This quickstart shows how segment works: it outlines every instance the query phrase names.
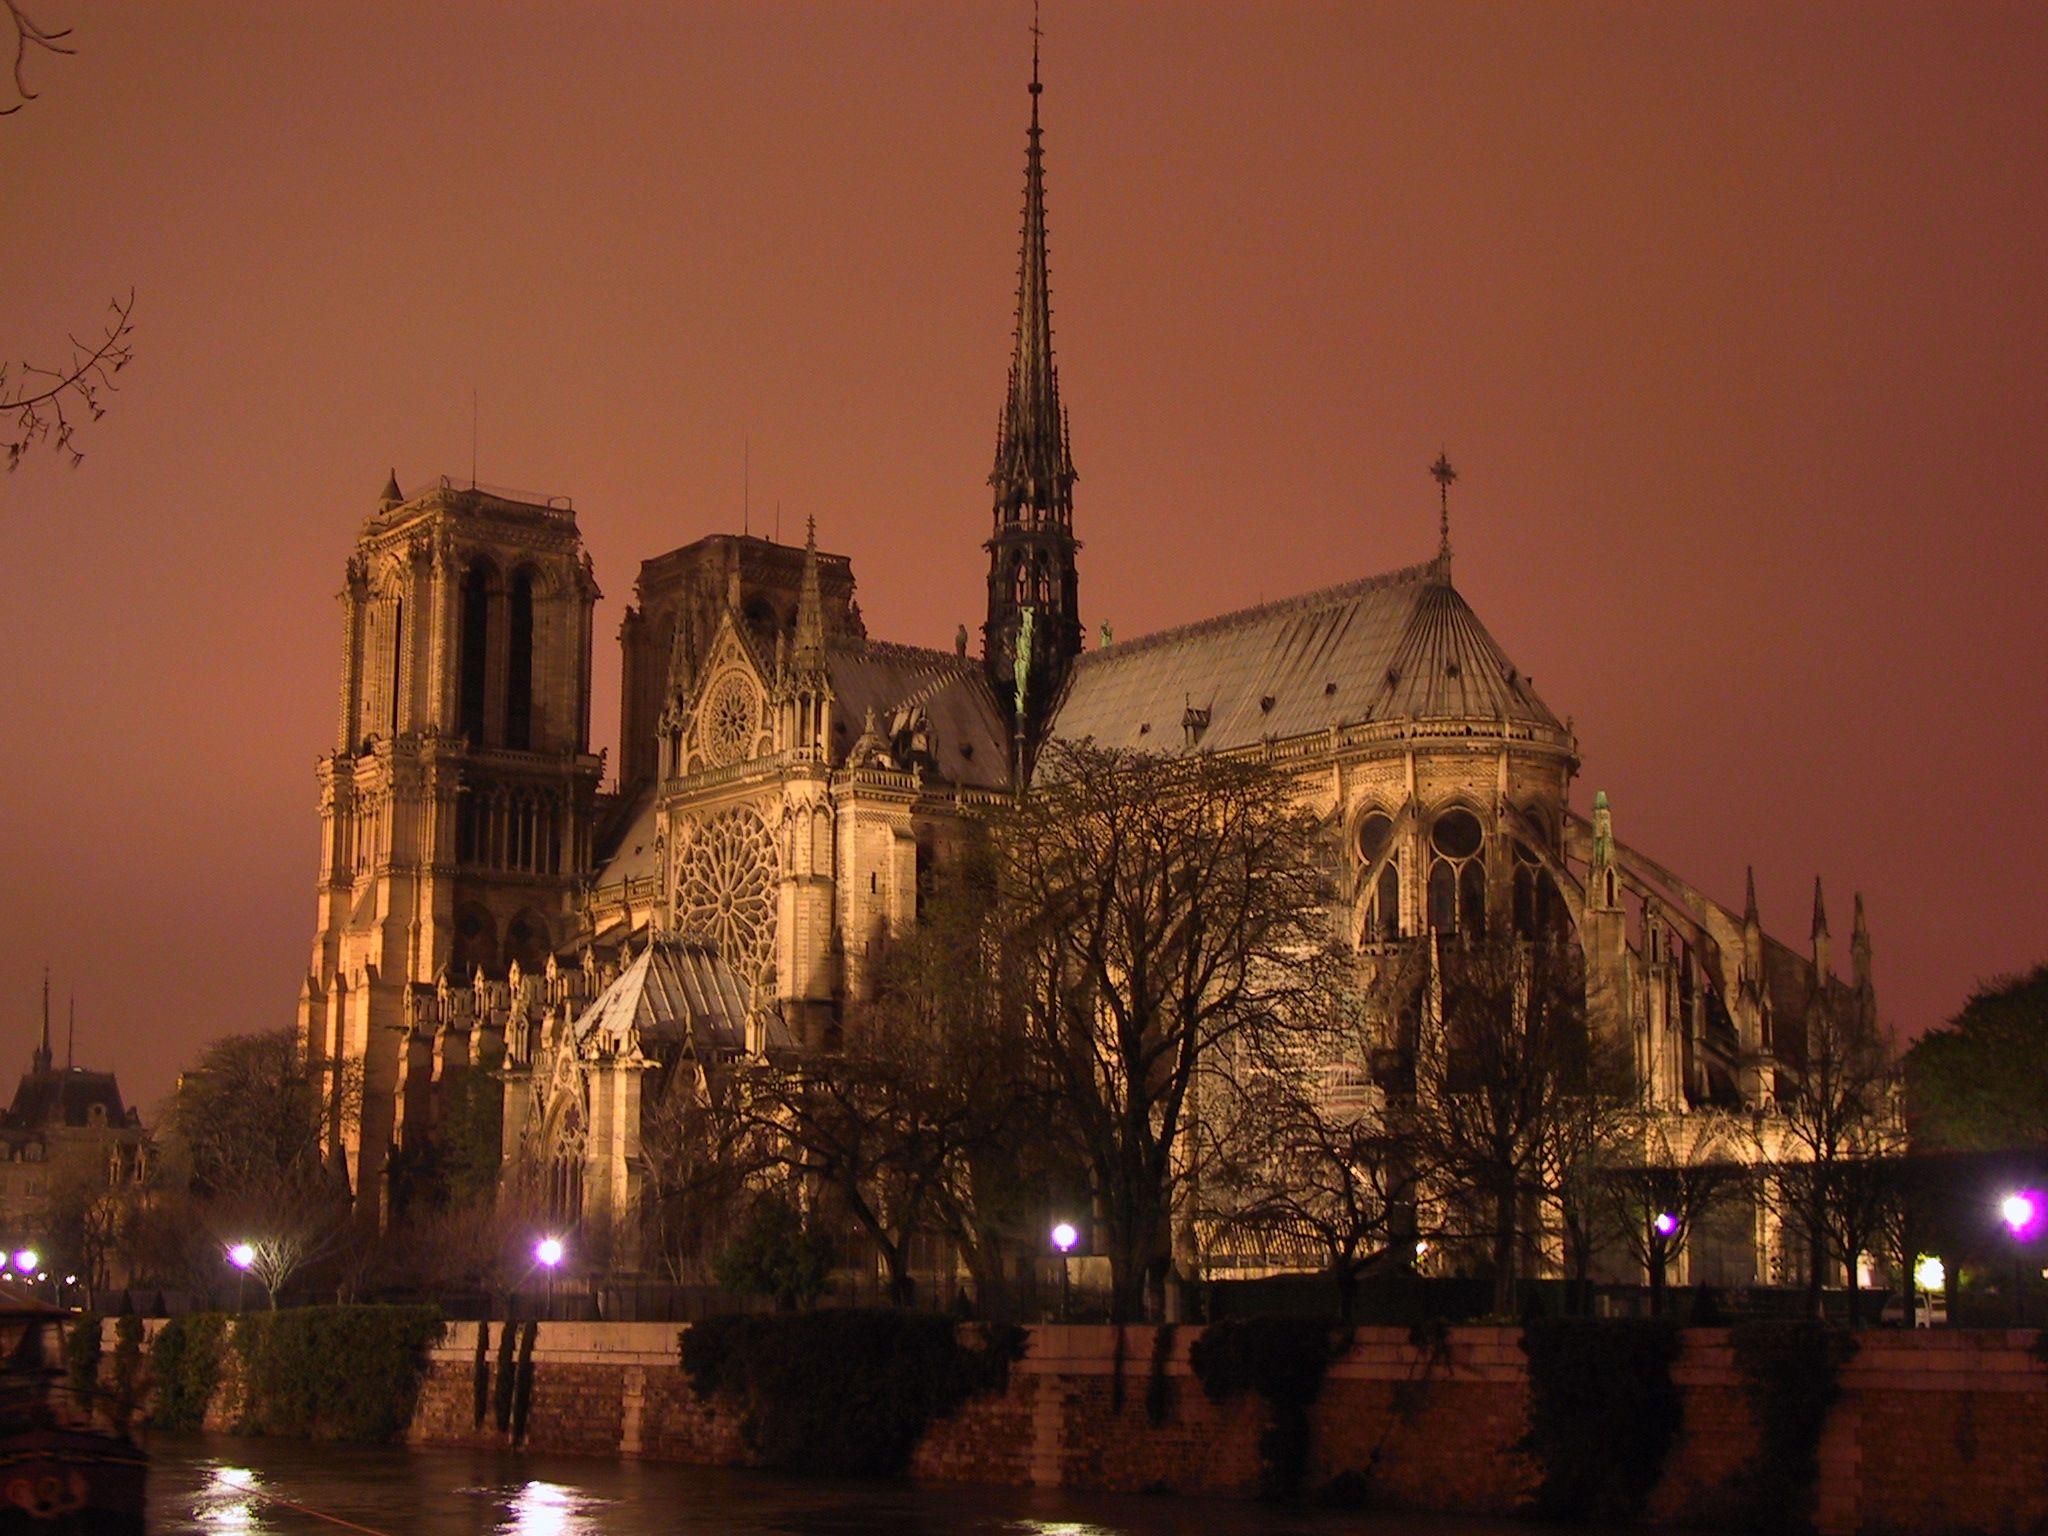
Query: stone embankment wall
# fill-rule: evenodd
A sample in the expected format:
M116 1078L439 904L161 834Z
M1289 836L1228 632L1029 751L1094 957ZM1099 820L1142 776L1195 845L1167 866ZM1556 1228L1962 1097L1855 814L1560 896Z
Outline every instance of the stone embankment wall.
M1815 1517L1824 1535L1943 1536L1950 1532L2019 1533L2048 1529L2048 1364L2033 1352L2033 1333L1934 1331L1864 1334L1820 1443ZM1248 1497L1256 1489L1266 1406L1254 1394L1211 1404L1187 1362L1198 1327L1181 1328L1163 1362L1163 1414L1148 1410L1154 1330L1127 1328L1120 1356L1110 1327L1037 1327L1003 1394L974 1400L927 1432L911 1468L920 1479ZM1359 1329L1351 1349L1332 1365L1314 1412L1309 1486L1353 1473L1371 1505L1474 1514L1509 1513L1530 1493L1537 1472L1517 1447L1526 1427L1528 1372L1515 1329L1452 1328L1439 1348L1418 1346L1400 1329ZM732 1414L696 1402L680 1370L675 1324L540 1324L523 1443L541 1449L731 1465L745 1462L745 1449ZM1673 1374L1684 1400L1684 1420L1647 1513L1658 1524L1715 1526L1728 1504L1727 1485L1756 1447L1758 1435L1725 1330L1689 1330ZM505 1444L489 1408L476 1426L476 1324L453 1324L432 1358L410 1435L417 1444Z

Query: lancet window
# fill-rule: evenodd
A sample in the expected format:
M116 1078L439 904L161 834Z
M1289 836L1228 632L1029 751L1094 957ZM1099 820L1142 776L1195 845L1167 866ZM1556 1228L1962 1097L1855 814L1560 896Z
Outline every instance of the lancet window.
M1484 857L1485 833L1476 815L1460 806L1439 814L1430 833L1430 866L1427 888L1430 926L1437 931L1476 933L1483 930L1486 920L1486 879Z

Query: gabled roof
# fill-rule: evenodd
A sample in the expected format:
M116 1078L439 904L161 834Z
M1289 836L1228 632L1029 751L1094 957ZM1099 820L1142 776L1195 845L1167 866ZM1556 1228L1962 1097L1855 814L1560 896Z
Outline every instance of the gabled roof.
M1008 733L980 662L953 652L871 641L828 643L825 662L844 735L835 735L835 755L842 758L858 737L870 709L885 739L895 733L898 715L921 708L929 720L938 775L954 784L1000 788L1008 783Z
M1442 562L1430 562L1087 652L1075 662L1049 728L1057 738L1168 753L1186 750L1183 716L1189 710L1209 712L1195 747L1223 751L1369 721L1449 719L1515 723L1562 733L1562 726L1457 593Z
M618 1051L638 1043L643 1049L670 1042L690 1045L700 1060L745 1049L747 1004L744 992L714 948L665 934L654 934L647 947L577 1019L574 1033L580 1048L599 1043Z
M604 886L659 875L659 863L656 842L659 831L656 795L651 786L642 791L637 801L614 820L612 832L599 847L592 880L595 885Z

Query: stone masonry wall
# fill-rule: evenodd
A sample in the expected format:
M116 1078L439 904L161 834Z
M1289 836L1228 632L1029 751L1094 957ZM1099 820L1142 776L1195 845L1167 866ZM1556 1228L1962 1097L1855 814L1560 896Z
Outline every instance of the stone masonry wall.
M1815 1517L1823 1536L1944 1536L1959 1531L2011 1536L2048 1530L2048 1367L2030 1331L1865 1332L1821 1441ZM1036 1327L1004 1393L974 1400L930 1429L913 1457L912 1475L927 1480L1245 1497L1256 1491L1265 1407L1254 1395L1211 1404L1187 1362L1198 1327L1179 1328L1164 1361L1164 1412L1156 1425L1147 1410L1154 1330L1125 1329L1120 1391L1115 1330L1099 1326ZM1353 1473L1374 1506L1475 1514L1510 1513L1533 1489L1537 1472L1517 1447L1526 1427L1527 1369L1515 1329L1451 1328L1438 1350L1416 1345L1403 1330L1362 1328L1329 1373L1314 1412L1309 1485ZM677 1325L541 1323L524 1444L533 1449L741 1465L747 1453L732 1412L696 1401L679 1367ZM1756 1447L1756 1432L1726 1330L1689 1330L1673 1373L1685 1403L1682 1425L1646 1514L1655 1525L1729 1528L1728 1483ZM475 1425L475 1323L454 1323L432 1354L409 1438L416 1444L502 1444L487 1393L484 1426ZM494 1327L488 1358L495 1373L499 1341Z

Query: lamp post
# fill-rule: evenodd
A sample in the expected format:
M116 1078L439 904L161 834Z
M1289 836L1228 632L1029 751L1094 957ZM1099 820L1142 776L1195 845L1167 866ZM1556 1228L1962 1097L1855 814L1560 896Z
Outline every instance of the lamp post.
M245 1241L232 1244L225 1253L231 1265L237 1271L237 1314L244 1310L246 1276L256 1260L256 1250L252 1244Z
M1070 1256L1079 1239L1078 1231L1071 1222L1061 1221L1053 1226L1050 1234L1051 1242L1060 1255L1061 1289L1060 1317L1063 1323L1068 1320L1070 1297Z
M2048 1206L2048 1197L2037 1191L2022 1190L2009 1193L2001 1201L2000 1214L2014 1242L2013 1293L2013 1320L2015 1326L2025 1326L2025 1289L2026 1245L2040 1232Z
M536 1242L533 1250L535 1262L547 1275L547 1294L551 1314L555 1274L566 1255L566 1247L561 1239L552 1235L545 1235Z

